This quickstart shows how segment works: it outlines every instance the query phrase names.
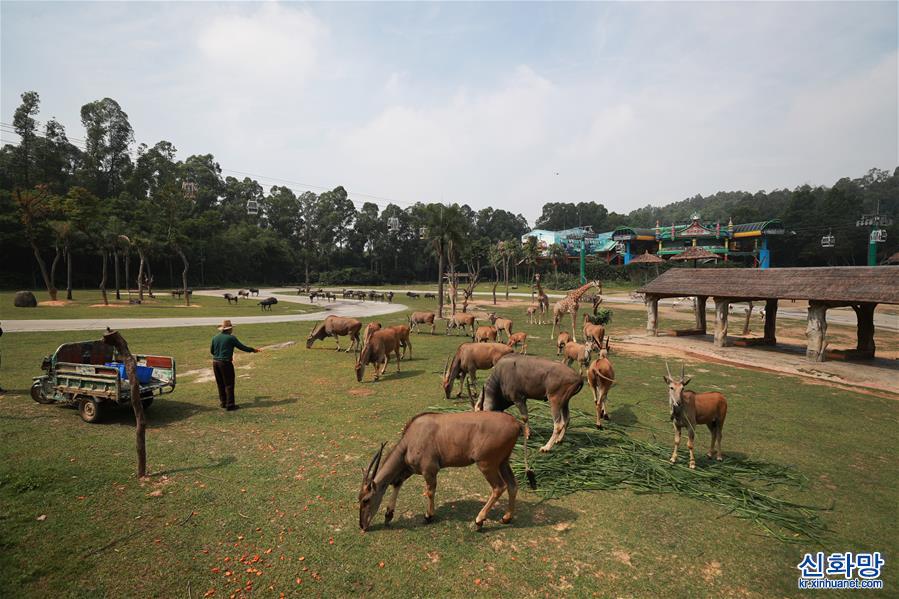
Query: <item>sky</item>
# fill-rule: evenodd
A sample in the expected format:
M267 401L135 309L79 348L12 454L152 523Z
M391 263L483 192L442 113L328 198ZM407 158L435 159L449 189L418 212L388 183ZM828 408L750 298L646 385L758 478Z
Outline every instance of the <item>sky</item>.
M115 98L129 116L138 143L173 142L182 159L194 153L213 154L228 176L251 172L266 188L287 181L299 192L344 186L356 202L455 202L511 210L534 221L548 201L596 201L619 213L723 190L760 190L832 183L845 176L859 177L873 167L891 170L899 166L897 44L897 2L555 3L9 2L0 3L0 120L9 125L23 90L41 94L40 120L57 117L72 139L85 137L78 112L84 103L105 97ZM3 142L17 139L4 131Z

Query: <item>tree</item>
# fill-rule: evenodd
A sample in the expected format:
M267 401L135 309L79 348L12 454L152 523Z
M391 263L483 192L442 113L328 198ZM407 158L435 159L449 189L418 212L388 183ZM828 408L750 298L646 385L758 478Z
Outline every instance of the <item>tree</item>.
M450 279L455 282L455 262L457 254L465 240L468 232L466 219L458 204L454 204L447 206L440 204L428 204L421 207L423 221L427 229L427 239L438 261L438 316L443 318L444 292L444 265L448 262ZM453 310L455 310L455 288L452 298Z
M560 263L564 263L567 259L568 255L564 248L560 244L554 243L548 247L548 254L553 266L556 283L558 283L558 267Z
M134 141L133 131L127 115L116 101L108 98L84 104L81 109L81 120L86 132L85 168L92 192L99 197L107 197L117 194L122 188L131 165L130 148Z
M57 290L54 283L50 277L46 264L41 255L40 244L47 236L47 222L51 216L56 199L49 191L46 185L38 185L32 190L16 189L14 193L15 202L19 212L20 221L24 228L24 232L38 265L51 301L57 301Z
M17 170L19 175L19 183L29 189L32 185L32 166L37 138L36 132L37 124L34 117L39 111L40 98L37 92L29 91L21 94L22 103L16 110L13 117L13 128L21 140L15 153Z

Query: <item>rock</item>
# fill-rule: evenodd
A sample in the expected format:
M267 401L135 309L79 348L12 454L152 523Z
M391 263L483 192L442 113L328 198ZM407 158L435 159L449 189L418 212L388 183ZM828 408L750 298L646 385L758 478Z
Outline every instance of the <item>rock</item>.
M17 307L37 307L37 300L33 293L29 291L17 291L14 297L14 305Z

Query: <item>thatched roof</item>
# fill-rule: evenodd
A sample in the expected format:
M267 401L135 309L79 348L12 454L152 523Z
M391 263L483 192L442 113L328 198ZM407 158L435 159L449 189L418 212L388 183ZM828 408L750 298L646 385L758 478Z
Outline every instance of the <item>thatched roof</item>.
M640 292L651 295L671 297L682 296L700 296L747 299L795 299L855 303L876 303L899 304L899 266L881 266L877 267L831 267L752 269L747 268L711 269L672 268L643 287Z
M717 260L719 256L700 247L696 246L691 246L684 251L671 257L670 260L679 261L713 259Z
M631 259L628 264L657 264L664 263L664 260L656 255L645 252L643 254Z

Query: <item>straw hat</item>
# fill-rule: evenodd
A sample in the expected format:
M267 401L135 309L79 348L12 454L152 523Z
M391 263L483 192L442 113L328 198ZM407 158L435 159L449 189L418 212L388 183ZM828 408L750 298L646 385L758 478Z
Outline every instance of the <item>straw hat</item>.
M229 319L225 319L222 324L222 325L218 327L218 330L223 331L229 331L233 329L233 325Z

